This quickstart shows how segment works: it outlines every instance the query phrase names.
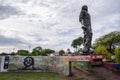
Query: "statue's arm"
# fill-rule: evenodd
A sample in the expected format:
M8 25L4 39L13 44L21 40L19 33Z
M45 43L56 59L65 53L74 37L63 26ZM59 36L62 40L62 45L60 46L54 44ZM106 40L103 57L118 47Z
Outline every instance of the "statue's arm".
M79 21L81 24L83 17L84 13L85 12L81 11L79 17Z

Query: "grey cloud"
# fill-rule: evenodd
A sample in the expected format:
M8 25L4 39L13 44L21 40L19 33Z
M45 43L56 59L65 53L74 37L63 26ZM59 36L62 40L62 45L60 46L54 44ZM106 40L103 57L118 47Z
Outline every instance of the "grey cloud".
M20 10L12 6L6 5L7 6L0 5L0 19L4 19L8 18L13 15L18 15L22 13Z
M113 14L117 12L120 12L120 8L119 10L120 4L120 0L114 1L116 0L110 0L108 3L107 0L105 4L102 8L105 9L104 13L105 11L110 14L110 13L114 13ZM103 8L103 7L104 7L105 8Z
M39 32L38 33L34 35L29 35L29 37L32 36L36 39L30 40L34 42L26 41L26 42L21 39L11 38L7 38L3 36L0 36L0 45L20 45L24 44L26 45L30 44L30 43L34 45L37 44L42 44L44 41L49 42L48 36L50 36L51 39L53 35L57 40L53 41L55 42L50 44L44 44L42 45L46 45L43 47L50 47L50 48L54 47L59 48L63 48L67 45L70 45L72 40L78 36L78 37L83 34L81 28L80 28L81 26L78 20L79 15L81 8L81 6L85 4L88 5L89 9L89 12L92 18L92 22L94 33L94 35L98 34L97 37L101 35L107 33L105 32L110 30L108 29L115 29L113 28L119 29L119 25L120 19L111 21L114 23L111 23L110 19L111 19L112 15L118 14L119 16L120 10L119 8L120 0L115 0L117 1L111 0L98 0L100 1L92 0L18 0L12 1L12 0L10 1L12 2L7 4L11 6L0 6L0 19L5 19L11 16L21 14L21 10L16 7L13 7L14 4L24 10L24 5L28 7L25 7L26 13L28 11L29 14L24 15L25 17L26 15L30 23L29 25L26 20L25 24L28 25L26 28L25 26L26 30L28 26L31 26L35 28L33 28L29 27L29 33L33 33L31 32L35 31L30 29L36 29L34 30ZM41 19L45 16L39 15L38 13L32 13L32 11L26 10L31 8L31 6L36 6L39 10L39 6L41 9L42 7L47 9L51 11L47 13L49 14L44 17L47 19L45 20ZM1 4L9 2L8 0L0 0L3 1ZM80 35L75 36L77 32ZM50 31L53 32L51 36L51 33L49 34ZM21 25L14 25L19 27ZM102 27L97 29L96 27ZM96 25L99 23L101 25ZM46 35L45 32L42 31L46 31ZM104 27L104 32L103 30ZM94 36L93 39L95 38ZM43 15L45 15L44 13ZM116 21L114 22L112 21ZM102 30L102 34L101 32ZM48 35L47 33L48 31ZM27 38L26 36L25 38ZM18 22L19 24L19 21ZM25 32L26 34L26 31ZM69 39L66 39L67 38Z
M39 5L47 7L51 7L50 6L49 4L46 4L42 2L42 3L39 4Z
M27 3L31 0L24 0L20 1L23 3Z
M76 30L72 28L73 29L70 29L66 31L64 31L64 32L59 30L58 33L58 35L63 36L71 36L75 34Z
M15 38L8 38L1 35L0 36L0 45L3 46L11 46L11 45L15 46L19 46L23 44L25 44L22 40Z

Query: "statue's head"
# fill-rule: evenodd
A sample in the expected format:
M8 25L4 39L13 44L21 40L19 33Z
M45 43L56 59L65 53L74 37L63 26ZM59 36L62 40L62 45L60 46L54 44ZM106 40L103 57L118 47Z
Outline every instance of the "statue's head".
M82 8L82 10L88 11L88 9L87 5L83 5Z

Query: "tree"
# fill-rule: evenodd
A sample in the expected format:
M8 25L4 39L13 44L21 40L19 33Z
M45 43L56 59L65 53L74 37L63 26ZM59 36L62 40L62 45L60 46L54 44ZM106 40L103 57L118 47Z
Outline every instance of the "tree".
M73 41L71 45L71 47L75 48L77 52L78 45L77 47L77 40L76 39L74 40Z
M39 52L35 50L34 49L31 53L31 56L38 56L39 54Z
M19 50L17 51L18 55L25 56L26 56L30 55L28 50Z
M114 54L115 52L115 57L116 63L120 63L120 47L119 47L115 49Z
M84 38L80 37L76 40L78 40L78 46L82 46L80 45L83 43L83 39Z
M11 52L11 55L18 55L14 52Z
M50 54L56 52L54 50L50 49L43 49L41 52L42 56L47 56L47 54Z
M38 46L39 47L35 47L32 52L31 55L36 56L41 55L42 47Z
M71 46L76 49L76 52L78 52L78 48L80 47L83 42L83 38L81 37L78 38L73 40Z
M99 46L100 45L105 45L110 53L114 53L113 52L115 48L115 45L118 44L119 46L120 40L120 31L114 31L112 32L107 34L101 37L96 40L93 46L95 48Z
M35 50L39 52L43 51L42 50L42 47L38 46L39 47L36 47L32 50Z
M66 53L65 52L64 50L60 50L59 53L60 57L61 56Z
M1 53L0 54L1 55L8 55L8 53L3 52Z

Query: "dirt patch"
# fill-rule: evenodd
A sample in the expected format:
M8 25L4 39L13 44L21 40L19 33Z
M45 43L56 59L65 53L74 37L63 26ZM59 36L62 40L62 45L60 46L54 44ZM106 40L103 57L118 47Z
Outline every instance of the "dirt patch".
M91 68L90 72L91 71L89 74L75 68L72 69L72 71L74 75L71 77L67 77L69 76L64 77L61 79L59 80L120 80L120 76L116 74L110 70L107 69L103 67L93 67L95 68Z
M114 74L116 73L112 71L103 67L94 67L93 69L92 67L93 74L99 78L99 79L104 80L120 80L120 76L116 74Z
M88 74L75 68L72 69L73 75L74 76L70 77L67 76L59 80L97 80L97 77L90 74Z

